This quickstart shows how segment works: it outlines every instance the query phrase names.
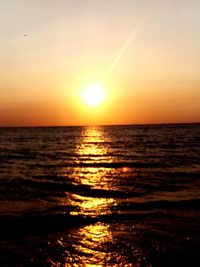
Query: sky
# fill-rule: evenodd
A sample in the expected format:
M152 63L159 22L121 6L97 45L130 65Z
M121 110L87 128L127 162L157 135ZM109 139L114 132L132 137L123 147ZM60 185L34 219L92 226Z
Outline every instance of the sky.
M22 0L18 1L10 0L0 0L0 126L81 125L163 123L169 123L200 122L200 0L195 0L79 0ZM89 84L101 84L106 96L103 102L97 108L86 105L81 98L81 90Z

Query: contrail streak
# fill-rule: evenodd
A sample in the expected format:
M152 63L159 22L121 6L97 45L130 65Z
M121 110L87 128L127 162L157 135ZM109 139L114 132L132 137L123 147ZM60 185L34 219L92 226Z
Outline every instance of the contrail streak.
M108 74L110 74L113 70L126 50L129 45L133 39L135 36L136 38L137 32L138 34L138 29L134 29L132 33L129 36L127 40L122 47L118 54L115 58L108 70Z
M147 20L147 11L149 11L149 8L148 8L146 12L144 13L146 13L143 17L143 18L140 23L141 24L137 26L139 27L135 27L134 29L128 37L128 39L127 39L117 55L108 69L107 74L110 74L118 63L125 52L130 44L136 37L138 35L139 31L145 23ZM150 3L151 4L153 1L150 2ZM150 7L151 5L148 6Z

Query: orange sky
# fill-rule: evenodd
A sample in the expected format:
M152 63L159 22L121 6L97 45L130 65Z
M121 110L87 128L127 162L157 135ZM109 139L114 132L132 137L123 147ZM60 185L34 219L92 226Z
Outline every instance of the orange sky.
M68 125L105 124L158 123L183 122L200 122L200 36L199 32L200 22L200 1L196 0L151 0L136 1L130 0L100 0L80 0L74 1L70 0L52 1L13 1L9 0L1 3L0 14L0 40L1 44L0 57L0 126ZM87 84L102 83L106 94L105 101L97 107L89 107L80 99L81 91Z

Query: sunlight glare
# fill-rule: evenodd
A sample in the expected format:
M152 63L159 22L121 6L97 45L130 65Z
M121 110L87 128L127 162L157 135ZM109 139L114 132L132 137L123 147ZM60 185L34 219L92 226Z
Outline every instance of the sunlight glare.
M92 84L94 85L89 85L84 88L82 94L82 98L83 100L87 105L95 107L102 103L105 97L105 92L100 84Z

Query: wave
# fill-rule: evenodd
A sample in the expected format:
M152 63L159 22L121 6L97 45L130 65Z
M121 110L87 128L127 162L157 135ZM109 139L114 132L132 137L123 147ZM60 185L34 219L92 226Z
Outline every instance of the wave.
M130 221L134 219L138 219L151 218L170 218L175 216L168 214L151 212L143 213L138 213L124 213L120 214L118 213L98 215L94 217L95 216L77 215L70 215L69 213L59 214L44 214L40 213L36 214L25 214L20 216L8 215L0 215L0 221L1 225L0 232L1 239L10 237L11 238L26 235L33 235L53 231L53 232L57 231L59 232L65 230L83 226L93 224L97 222L109 223L113 223L122 221Z
M106 214L96 215L87 215L77 212L75 216L69 213L77 208L74 206L58 206L50 208L46 210L23 214L21 215L0 215L0 224L1 222L0 234L1 238L15 235L32 234L50 231L60 231L68 229L98 222L109 223L137 220L150 219L163 219L177 218L182 219L178 213L169 212L173 210L175 211L190 210L191 212L200 211L200 199L188 199L190 200L170 201L165 200L155 201L149 201L141 203L131 203L122 202L115 206L111 206L110 212Z
M129 162L131 161L119 162L83 162L79 161L81 162L68 162L57 164L36 163L30 163L26 165L30 167L40 168L44 167L49 168L67 167L71 167L78 168L76 167L82 168L80 167L91 168L114 168L114 169L126 167L131 168L162 168L168 166L167 161L164 165L164 163L152 162Z
M140 196L144 193L140 190L130 192L126 192L121 190L115 190L95 189L88 185L84 185L72 184L71 182L67 182L65 176L65 183L64 181L60 182L50 181L39 181L31 179L28 180L26 179L5 180L0 182L1 188L0 192L7 191L9 192L9 187L10 189L11 187L14 192L20 192L20 188L25 189L23 188L37 189L36 194L37 192L37 196L41 191L41 197L42 197L48 194L51 196L54 194L65 193L65 192L76 193L83 196L101 198L128 198ZM29 192L24 191L24 195L25 194Z
M124 211L140 211L159 210L164 210L162 211L171 210L187 210L189 209L195 211L200 211L200 199L198 199L194 198L196 199L181 200L175 201L165 200L149 201L145 201L141 203L129 203L123 202L116 206L115 208L115 205L112 209L113 211L117 210Z

